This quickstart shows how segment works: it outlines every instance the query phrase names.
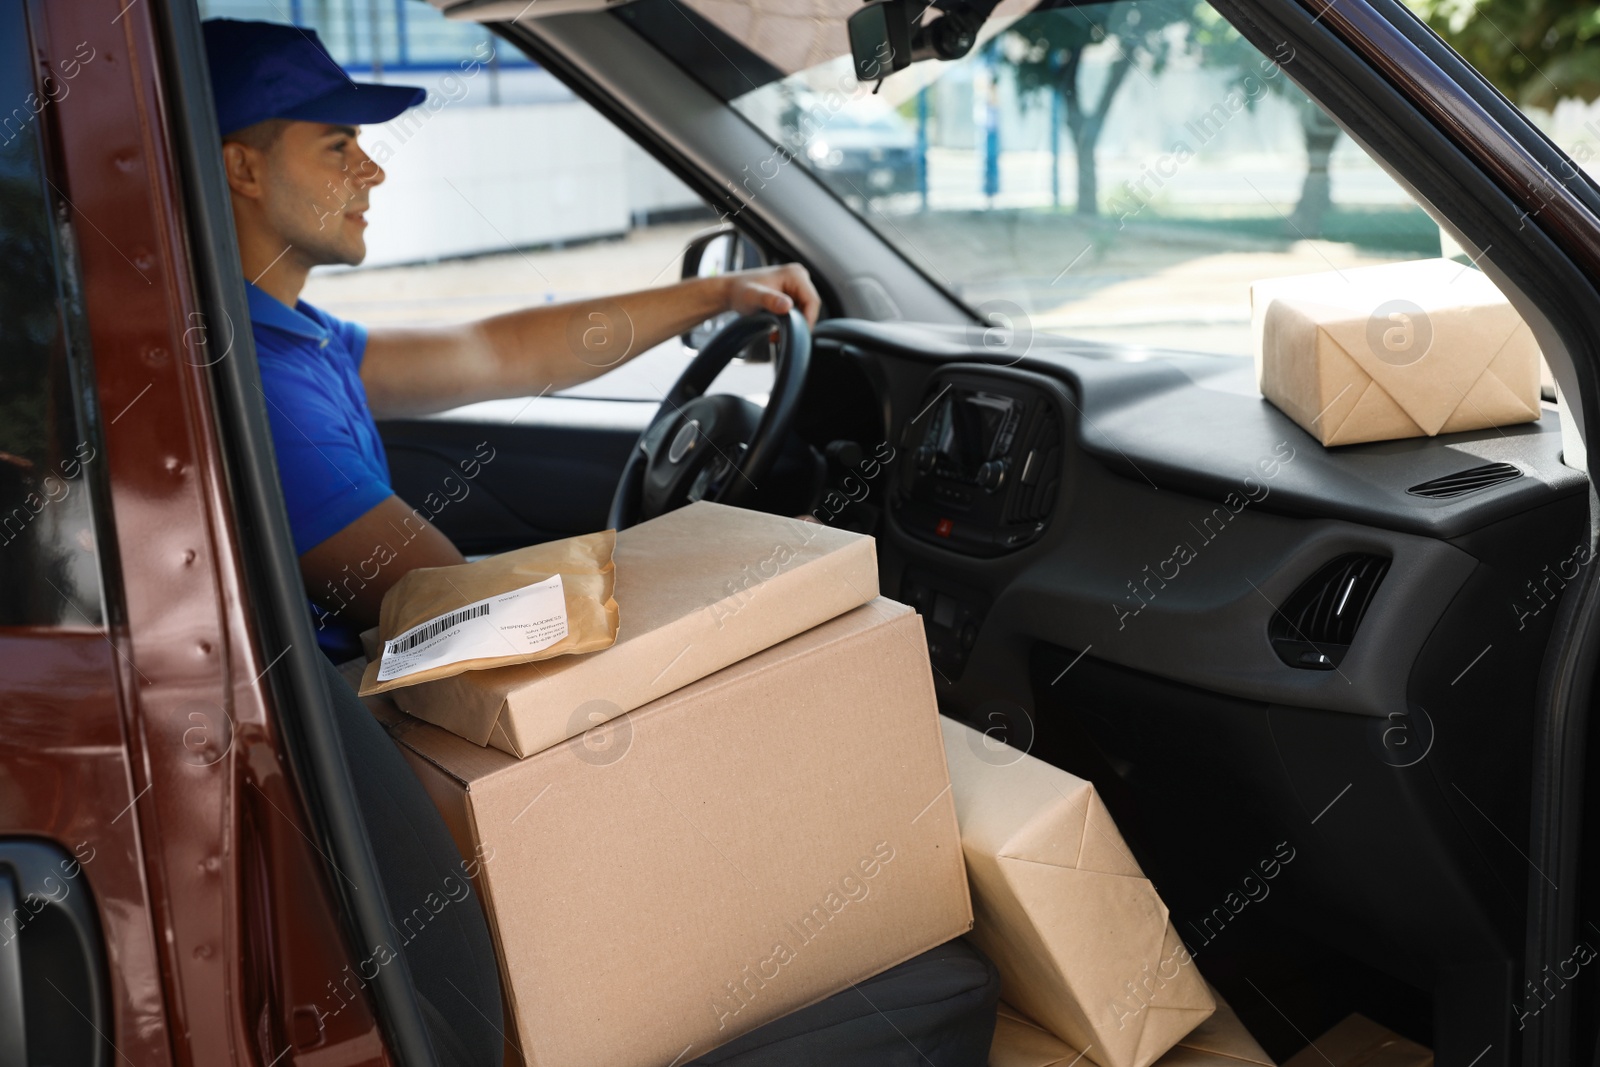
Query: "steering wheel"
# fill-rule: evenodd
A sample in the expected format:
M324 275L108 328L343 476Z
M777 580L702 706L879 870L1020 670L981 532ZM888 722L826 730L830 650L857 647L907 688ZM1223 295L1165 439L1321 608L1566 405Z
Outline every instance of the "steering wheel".
M607 525L619 530L700 499L735 505L749 498L773 466L798 409L809 366L811 347L809 325L797 308L780 317L766 311L738 318L719 331L697 354L664 399L627 460L613 498ZM738 396L703 394L736 354L764 336L775 341L775 382L765 409Z

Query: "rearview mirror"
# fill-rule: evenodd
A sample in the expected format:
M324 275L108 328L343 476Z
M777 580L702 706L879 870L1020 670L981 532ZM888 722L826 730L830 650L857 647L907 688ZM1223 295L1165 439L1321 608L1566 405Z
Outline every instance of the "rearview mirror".
M893 72L907 67L911 60L911 19L905 0L871 0L847 18L847 29L857 81L876 82Z
M943 13L924 23L923 15L931 5L923 5L914 15L907 0L871 0L846 19L856 78L862 82L877 82L889 74L907 67L913 62L933 59L949 61L965 57L975 44L980 27L996 6L995 0L947 0L939 5Z
M690 240L683 254L681 277L685 279L709 277L765 265L765 258L756 244L730 224L722 224L700 232ZM725 312L693 327L681 336L686 347L698 350L719 330L736 316L731 312Z

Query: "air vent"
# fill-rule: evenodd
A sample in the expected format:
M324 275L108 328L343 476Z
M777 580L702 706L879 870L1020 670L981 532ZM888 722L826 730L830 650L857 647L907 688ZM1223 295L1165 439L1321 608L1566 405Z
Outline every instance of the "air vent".
M1472 468L1414 485L1406 491L1410 494L1433 499L1448 499L1476 492L1521 477L1523 472L1511 463L1497 462Z
M1034 524L1048 517L1058 485L1061 460L1061 428L1055 405L1045 401L1039 405L1039 418L1024 447L1017 450L1016 484L1006 508L1004 522L1008 525Z
M1308 669L1333 670L1340 664L1391 562L1387 558L1364 554L1347 554L1330 561L1292 594L1269 623L1269 637L1278 656L1289 666Z

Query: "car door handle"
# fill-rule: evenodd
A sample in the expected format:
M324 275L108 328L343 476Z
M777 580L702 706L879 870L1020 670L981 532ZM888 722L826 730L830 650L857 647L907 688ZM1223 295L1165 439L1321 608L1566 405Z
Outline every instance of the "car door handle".
M27 1067L27 1055L20 936L20 926L23 914L15 883L9 872L0 871L0 1067Z
M40 839L0 839L0 1067L26 1067L31 1062L106 1067L109 1050L108 999L105 960L97 913L82 863L57 846Z

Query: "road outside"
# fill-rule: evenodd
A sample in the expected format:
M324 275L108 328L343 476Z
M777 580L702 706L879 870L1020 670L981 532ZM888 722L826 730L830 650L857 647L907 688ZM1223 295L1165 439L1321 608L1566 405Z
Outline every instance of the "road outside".
M1091 340L1112 340L1243 355L1251 351L1249 285L1260 278L1349 268L1403 258L1336 241L1267 240L1154 224L1119 231L1115 220L1086 220L1070 214L1035 210L888 214L874 207L870 219L892 235L918 267L974 306L988 300L1007 299L1029 310L1033 329ZM527 306L671 283L679 278L682 247L702 224L642 226L621 237L562 248L519 251L425 264L315 273L304 298L334 314L370 325L433 325L469 320ZM685 365L689 353L674 340L567 395L659 401ZM739 364L717 381L716 390L759 396L770 388L770 367ZM1017 263L1059 264L1057 275L1017 276ZM948 277L953 262L962 267L961 278Z
M372 326L428 326L466 321L529 306L669 284L680 278L682 248L705 223L641 226L618 238L587 242L563 248L517 251L416 265L314 272L303 299L337 316ZM567 396L659 402L686 366L691 353L675 338L597 379L563 393ZM714 391L764 398L772 383L771 367L739 363L730 367L714 384Z

